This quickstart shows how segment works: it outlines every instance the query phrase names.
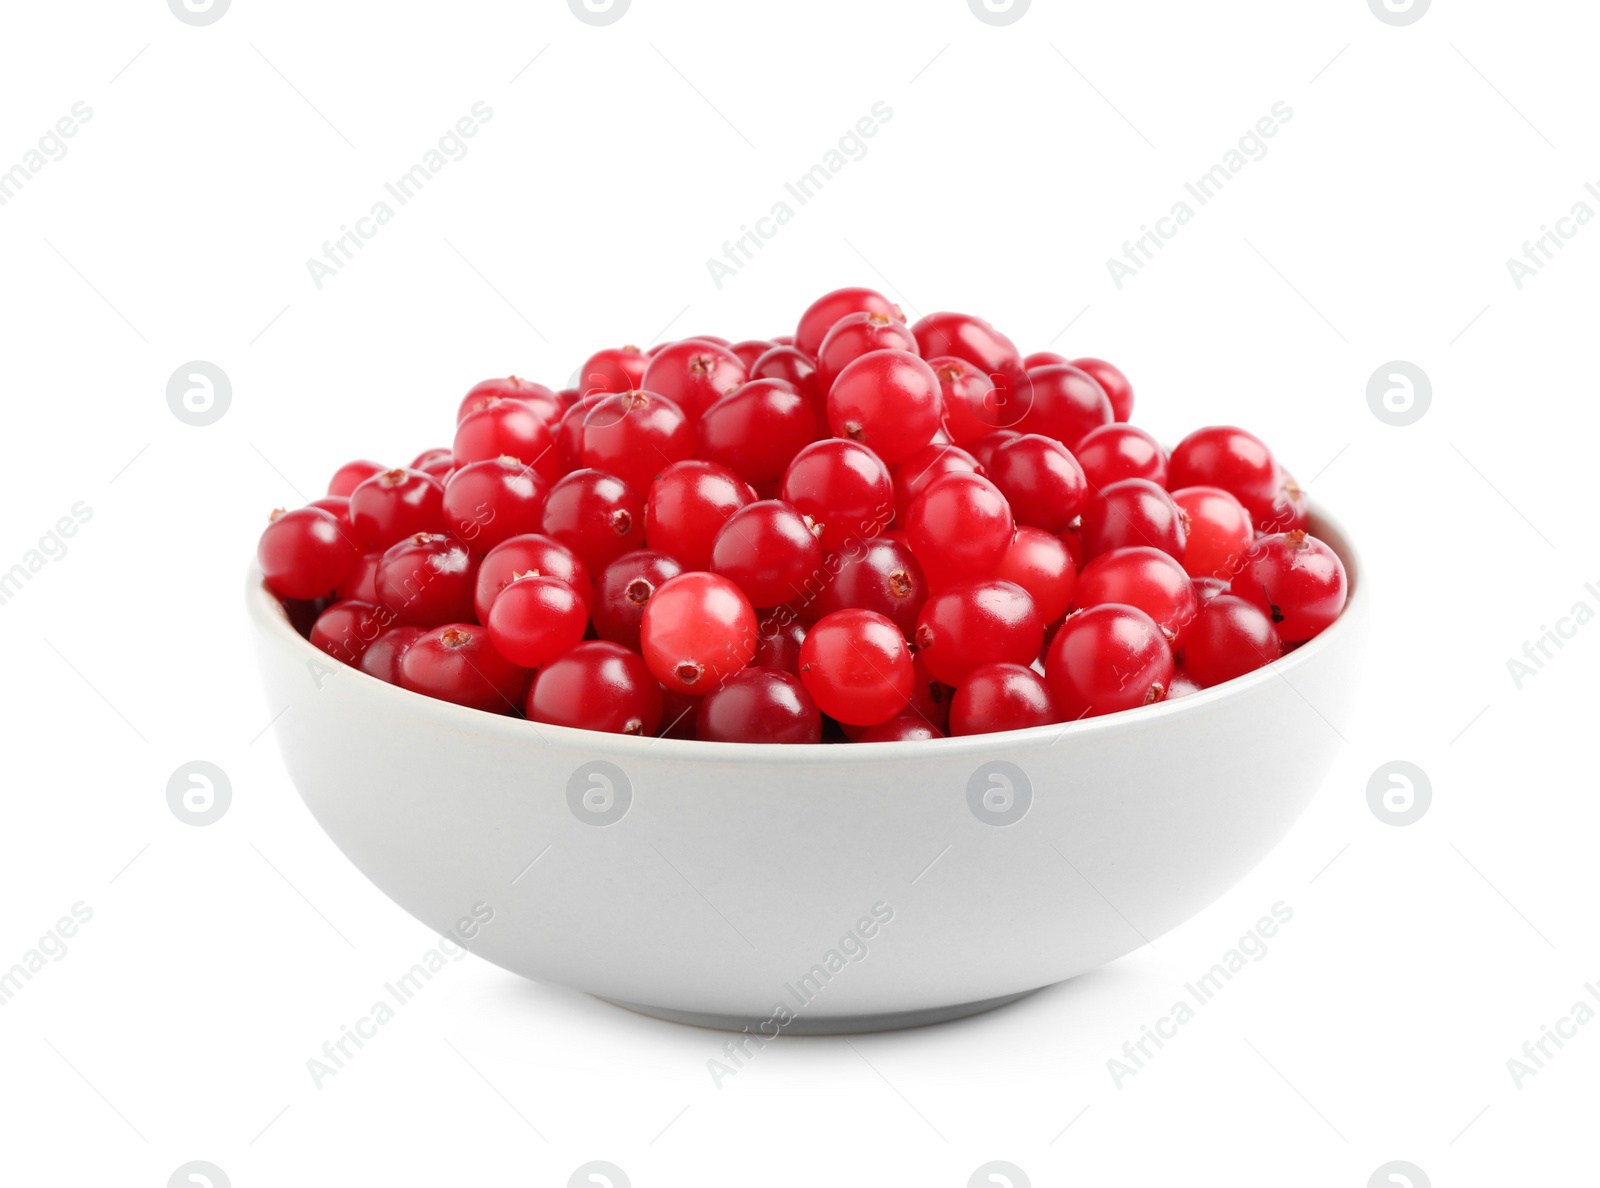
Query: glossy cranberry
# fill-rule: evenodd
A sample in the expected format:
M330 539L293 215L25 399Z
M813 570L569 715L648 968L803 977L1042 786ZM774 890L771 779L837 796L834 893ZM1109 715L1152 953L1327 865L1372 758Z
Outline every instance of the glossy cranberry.
M1212 426L1190 433L1174 448L1168 463L1168 487L1173 490L1196 486L1220 487L1236 497L1254 516L1270 510L1280 491L1281 479L1279 468L1267 446L1252 434L1233 426Z
M1032 370L1039 367L1074 363L1071 359L1056 352L1045 350L1032 353L1024 357L1023 364L1024 370Z
M341 536L348 542L353 551L357 548L353 527L350 520L349 497L326 496L312 501L308 506L320 509L334 516Z
M731 392L706 410L697 426L697 457L726 466L757 488L770 488L777 483L797 453L818 437L818 424L813 404L791 384L781 379L753 379Z
M525 576L514 580L502 590L492 605L486 626L493 644L502 655L515 664L530 669L541 668L582 641L588 624L588 604L569 583L553 577Z
M1159 626L1145 613L1127 605L1105 604L1072 613L1057 632L1046 662L1046 678L1066 721L1112 713L1163 700L1174 671L1173 653Z
M813 621L837 610L855 608L872 610L892 620L909 640L916 626L918 615L929 594L926 580L908 545L891 537L881 537L837 557L837 569L810 604L805 607L805 615Z
M672 400L641 389L607 395L587 411L579 446L580 465L616 475L638 492L647 492L656 475L671 464L688 459L694 454L695 430L682 411Z
M452 449L439 447L424 450L408 463L407 468L427 474L442 483L446 481L455 468L455 459Z
M1309 500L1295 479L1280 469L1280 484L1278 493L1269 507L1251 509L1254 513L1256 530L1261 533L1270 534L1309 529Z
M376 586L376 570L382 555L381 551L359 553L351 570L335 589L335 600L352 600L375 604L379 602Z
M1080 513L1088 494L1088 486L1084 472L1072 453L1054 439L1034 434L1025 434L999 444L992 453L986 469L988 476L1009 502L1016 523L1056 533L1064 531Z
M520 705L528 673L502 656L494 647L485 628L475 624L459 623L431 628L407 647L400 658L400 685L407 689L449 702L494 713L513 712Z
M646 537L651 548L675 558L685 570L709 569L713 541L733 512L757 500L754 488L726 467L706 461L683 461L663 470L650 487L646 519Z
M1202 686L1186 673L1181 666L1175 670L1172 680L1169 685L1164 700L1170 701L1202 691Z
M776 379L789 383L809 401L818 415L818 424L825 422L825 396L816 377L816 359L793 346L778 345L773 347L757 359L749 368L749 380Z
M979 464L980 472L986 474L993 461L994 452L1002 445L1023 435L1014 430L1000 429L967 442L967 450Z
M1088 500L1082 515L1081 539L1089 559L1114 549L1137 546L1155 547L1177 559L1183 557L1186 541L1186 530L1182 513L1166 491L1146 480L1130 479L1109 485Z
M840 552L848 542L869 540L878 536L894 517L892 476L882 460L866 446L843 439L817 441L801 450L787 468L780 486L780 498L813 519L825 552Z
M1078 569L1070 553L1060 538L1041 529L1023 526L1018 528L1014 539L995 570L994 577L1016 583L1029 593L1045 622L1050 624L1064 615L1072 603L1077 583Z
M505 456L518 460L539 472L547 481L555 482L565 469L548 426L532 408L516 400L503 400L468 415L457 426L453 452L457 465Z
M868 727L897 715L906 704L913 691L913 665L910 651L899 628L887 617L864 609L845 609L827 615L810 628L801 647L800 678L822 712L843 723Z
M648 357L635 346L625 346L617 348L606 348L592 354L580 368L577 388L581 395L593 392L618 393L643 387L642 381L648 364Z
M267 585L279 598L302 599L320 598L332 592L347 576L355 565L358 554L340 529L337 518L328 511L313 506L286 512L275 512L259 540L257 558Z
M474 611L478 622L487 622L495 597L518 576L549 576L565 581L582 597L589 598L591 581L588 568L575 552L557 540L541 534L528 534L509 539L496 546L483 559L478 571L474 594Z
M746 743L808 744L821 742L821 716L815 702L797 677L777 669L749 667L725 677L716 688L701 698L696 717L696 737L702 741Z
M911 353L896 349L881 349L857 356L838 373L827 398L828 425L835 435L869 446L886 465L893 466L928 445L939 427L941 399L938 380L926 363Z
M996 662L978 666L955 691L950 710L950 736L962 736L1028 728L1058 723L1063 719L1053 695L1044 678L1026 665Z
M1197 577L1190 580L1195 594L1197 607L1203 607L1216 596L1230 592L1230 585L1228 580L1209 577Z
M474 616L474 600L479 562L466 545L451 535L420 533L392 545L381 557L375 578L379 602L393 613L396 622L427 627L469 620Z
M400 625L388 628L369 643L362 655L358 665L363 672L394 685L400 685L400 665L405 651L418 639L427 633L427 629L413 626Z
M679 407L690 421L696 421L711 404L747 380L746 367L739 357L725 347L704 341L684 340L665 347L650 358L639 387L670 399Z
M1091 486L1098 489L1128 478L1144 479L1160 486L1166 486L1167 468L1165 452L1155 438L1142 429L1121 422L1097 427L1082 438L1073 452Z
M1072 365L1050 365L1027 372L1028 409L1015 427L1025 433L1037 433L1055 439L1071 450L1076 450L1082 439L1095 429L1113 422L1113 410L1107 394L1088 373Z
M925 360L949 355L967 361L991 378L998 375L1017 376L1023 372L1022 356L1012 341L986 321L971 315L952 312L937 312L922 317L911 327L921 355Z
M582 469L565 476L552 487L546 501L543 520L543 533L564 543L581 558L590 573L597 573L618 556L643 545L645 513L644 504L633 487L614 475L594 469Z
M366 460L357 460L345 464L336 471L330 480L327 489L327 495L348 497L362 481L382 472L388 468L378 463Z
M817 357L817 380L821 390L830 395L839 375L847 365L867 354L892 349L918 358L916 340L904 323L887 314L872 312L859 312L844 316L830 329L819 349Z
M1185 673L1200 686L1208 687L1222 683L1266 665L1282 655L1282 644L1271 620L1255 605L1233 595L1223 594L1210 600L1185 632L1181 652Z
M1301 530L1256 539L1241 570L1230 580L1231 593L1251 603L1268 614L1280 638L1286 643L1305 641L1317 635L1337 618L1347 600L1347 577L1341 560L1327 544Z
M1142 610L1159 625L1170 641L1176 639L1195 617L1197 602L1191 579L1177 560L1162 551L1147 547L1131 547L1113 550L1095 557L1079 574L1074 604L1079 609L1110 603L1130 605Z
M1019 378L1004 376L993 378L967 360L945 355L927 360L941 384L942 427L953 443L966 446L996 431L1016 424L1026 410L1024 403L1019 399Z
M312 645L348 665L358 666L369 647L393 622L392 616L386 608L368 603L346 600L333 603L317 617L309 636Z
M397 541L420 532L430 533L443 531L448 527L443 505L443 485L436 479L419 471L407 469L392 469L362 481L350 495L350 520L358 544L365 550L385 549Z
M1238 571L1255 534L1250 514L1236 498L1220 487L1199 486L1175 490L1171 497L1186 518L1186 543L1181 559L1184 568L1193 577L1213 577L1228 580Z
M1044 623L1034 602L1022 587L999 578L956 583L930 597L921 610L913 637L919 654L934 677L946 684L958 687L976 667L991 662L1006 662L1027 665L1037 657L1042 644Z
M481 381L468 391L458 406L457 423L472 413L504 400L518 400L533 409L543 420L550 421L553 414L558 412L560 403L554 391L545 385L512 376Z
M945 733L935 725L914 714L902 714L861 731L852 741L859 742L898 742L921 741L946 737Z
M450 531L480 555L513 536L536 532L540 528L549 485L539 473L514 459L500 458L468 463L453 472L444 485L443 510Z
M663 583L647 603L641 625L641 645L644 658L656 679L671 690L706 693L725 676L748 665L755 651L757 618L748 598L732 580L708 572L686 572Z
M625 645L636 652L639 648L642 618L647 604L659 586L684 571L683 566L671 556L654 550L642 549L623 554L607 566L595 583L592 611L595 633L601 638Z
M580 643L558 656L535 675L526 697L526 715L531 722L637 736L654 735L663 720L663 692L639 655L618 644L599 640Z
M793 345L806 354L815 358L827 334L840 319L852 313L880 313L902 322L904 318L898 306L878 292L867 288L853 287L834 290L813 302L802 315L795 334Z
M732 514L714 540L710 569L737 584L754 606L771 607L804 596L809 583L817 583L825 555L812 522L791 505L778 500L762 500L740 509Z
M591 411L611 393L595 391L581 397L568 406L553 428L552 434L557 454L563 467L570 469L579 467L583 436Z
M1111 403L1115 419L1119 422L1127 422L1131 417L1134 401L1133 389L1126 377L1118 368L1104 360L1092 357L1084 357L1072 361L1073 365L1092 376L1106 393Z
M750 664L756 667L779 669L798 675L799 653L805 636L805 628L799 616L790 607L780 606L770 610L759 620L755 653Z
M966 451L953 445L930 443L895 466L892 470L896 523L904 524L911 503L933 481L947 473L983 473L976 460Z
M982 578L991 575L1012 542L1014 526L1011 509L1001 492L987 479L975 474L955 473L944 475L927 486L908 510L906 529L910 547L935 589L959 580Z
M748 373L758 359L776 345L768 340L756 339L749 339L730 344L728 349L738 357L744 364Z

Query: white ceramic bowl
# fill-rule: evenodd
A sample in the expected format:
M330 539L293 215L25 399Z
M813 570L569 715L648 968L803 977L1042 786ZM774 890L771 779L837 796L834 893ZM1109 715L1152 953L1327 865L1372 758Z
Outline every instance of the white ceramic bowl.
M275 728L290 776L319 823L358 868L406 911L488 960L526 977L566 985L664 1019L767 1033L846 1033L929 1023L982 1011L1111 961L1178 925L1225 893L1267 854L1298 818L1329 767L1357 669L1366 601L1355 555L1337 525L1319 516L1312 529L1344 558L1352 586L1348 609L1325 633L1278 662L1218 688L1123 714L996 735L876 745L733 745L600 734L487 714L416 695L330 660L297 634L255 571L246 591L272 710L287 707Z

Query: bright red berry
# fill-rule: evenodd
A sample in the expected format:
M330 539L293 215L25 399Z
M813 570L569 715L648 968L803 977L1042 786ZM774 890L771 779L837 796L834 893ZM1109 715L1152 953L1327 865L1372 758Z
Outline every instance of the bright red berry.
M469 390L458 407L457 424L468 415L503 400L518 400L533 409L540 417L548 422L558 415L561 403L555 393L545 385L513 376L482 381Z
M618 556L643 545L645 512L643 503L635 489L615 475L594 469L581 469L565 476L552 487L546 501L543 518L543 533L560 541L577 553L591 574L597 573Z
M340 530L337 518L328 511L313 506L286 512L275 512L258 543L257 558L268 587L282 599L315 599L331 593L346 577L355 565L358 554L352 543Z
M702 340L684 340L666 346L650 357L639 387L672 400L691 422L696 421L711 404L746 381L747 375L744 363L726 347Z
M992 661L1028 665L1038 656L1043 640L1044 622L1031 597L1022 587L999 578L958 583L936 593L922 607L913 639L931 674L943 683L958 687L975 668Z
M1125 479L1137 477L1165 487L1167 478L1166 453L1154 437L1142 429L1121 422L1095 428L1081 439L1073 452L1091 486L1100 488Z
M898 306L875 290L855 287L837 289L819 298L808 307L801 317L792 344L807 355L815 358L827 334L840 319L851 313L881 313L903 322L904 318Z
M599 640L580 643L555 658L535 675L526 696L526 715L531 722L637 736L654 735L663 720L663 692L639 655L618 644Z
M1281 483L1279 468L1267 446L1252 434L1233 426L1212 426L1197 430L1184 438L1173 450L1168 463L1168 486L1173 490L1197 486L1220 487L1235 496L1254 515L1270 510L1280 491Z
M590 356L580 368L577 389L582 395L594 392L619 393L642 387L642 380L648 364L648 357L632 345L618 348L605 348Z
M906 530L911 549L935 588L963 579L983 578L991 575L1013 540L1014 523L1010 506L997 488L988 480L976 474L951 473L932 482L912 504L908 512Z
M899 540L885 536L838 555L830 562L838 567L803 610L805 616L813 621L840 609L855 608L871 610L892 619L909 640L916 626L918 615L929 594L927 582L908 545Z
M886 465L893 466L928 445L940 423L940 384L931 367L917 356L902 349L879 349L857 356L839 371L829 390L827 401L828 423L834 435L864 444L873 450Z
M476 624L460 623L431 628L407 647L400 658L399 673L402 688L471 708L499 714L513 711L520 705L528 673L502 656L494 647L485 628Z
M600 638L620 643L636 651L640 648L640 629L645 608L657 588L671 578L683 572L683 567L671 556L644 548L624 554L610 563L595 582L592 612L594 631Z
M686 572L663 583L648 601L641 621L641 645L644 659L657 680L670 689L694 693L707 693L723 677L746 666L754 655L757 626L756 614L745 594L730 579L707 572Z
M453 450L456 465L504 456L516 459L538 471L548 481L553 482L560 477L565 468L549 428L541 417L529 406L514 400L502 400L467 415L457 426Z
M660 472L650 487L646 518L646 537L651 548L674 557L685 570L708 570L714 540L729 517L740 508L756 501L757 495L751 486L728 468L711 462L693 460L680 462Z
M760 490L773 490L796 454L818 437L818 424L813 403L788 382L780 379L752 379L710 406L702 416L697 427L697 457L723 465Z
M937 312L922 317L911 327L920 354L926 359L951 356L967 361L987 376L1017 376L1023 372L1022 357L1014 343L985 320L971 315L953 312Z
M806 596L823 582L824 551L811 521L791 505L778 500L762 500L740 509L732 514L714 540L710 569L736 583L755 606L770 607Z
M1251 548L1242 569L1231 579L1231 593L1253 604L1270 616L1280 638L1287 643L1305 641L1317 635L1337 618L1347 599L1347 577L1341 560L1327 544L1299 529L1287 533L1259 538Z
M1072 365L1050 365L1027 372L1022 398L1027 404L1027 410L1014 427L1025 433L1036 433L1055 439L1073 451L1090 432L1113 421L1113 410L1107 394L1088 373Z
M830 396L839 376L847 365L867 354L882 350L894 350L917 357L917 341L904 323L886 314L874 312L859 312L846 315L830 329L817 353L817 378L820 389Z
M328 496L341 496L348 497L362 481L389 468L378 463L366 460L357 460L345 464L338 469L329 481L327 492Z
M1185 673L1202 687L1209 687L1248 673L1279 658L1284 649L1269 617L1255 605L1235 596L1224 594L1210 600L1185 632L1181 651Z
M420 533L393 544L379 560L375 582L379 602L393 613L396 622L427 627L470 620L474 613L474 600L479 560L463 543L451 535Z
M428 633L426 628L400 625L388 628L368 644L358 664L362 671L392 685L400 685L400 666L404 653L415 641Z
M1147 546L1116 549L1099 555L1089 562L1078 576L1074 605L1080 609L1110 603L1129 605L1142 610L1154 620L1170 640L1176 639L1195 617L1197 606L1196 595L1190 578L1181 564L1167 553Z
M510 537L538 531L542 524L542 514L550 486L539 473L515 459L498 458L468 463L453 472L444 485L443 510L450 531L480 555Z
M694 453L695 431L682 410L671 399L638 389L604 396L586 412L577 456L582 466L616 475L638 492L647 492L656 475L674 463L688 459Z
M531 669L541 668L583 640L588 620L588 603L568 583L553 577L525 576L514 580L495 599L486 624L491 640L498 651L514 664Z
M863 609L846 609L829 614L810 628L801 647L800 678L820 709L834 719L851 725L870 726L890 719L905 706L913 690L913 666L910 651L899 628L885 616Z
M1179 489L1172 493L1173 500L1187 519L1186 543L1181 560L1186 571L1193 577L1214 577L1228 580L1239 570L1255 534L1250 514L1236 498L1220 487L1199 486Z
M1025 665L997 662L984 664L973 670L955 692L950 709L950 736L961 736L1027 728L1057 723L1063 719L1054 696L1043 677Z
M1115 419L1119 422L1126 422L1130 419L1134 402L1133 390L1125 375L1115 366L1099 358L1083 357L1070 362L1093 377L1106 393L1111 403Z
M385 608L368 603L345 600L334 603L320 614L311 629L309 639L314 646L348 665L359 666L368 648L393 622L393 617Z
M1163 700L1175 669L1172 650L1158 625L1145 613L1128 605L1106 604L1071 613L1057 632L1046 661L1046 677L1066 721L1102 715Z
M487 621L494 600L505 587L520 576L547 576L566 581L584 599L590 598L591 581L588 568L575 552L557 540L540 534L527 534L508 539L495 547L484 557L478 570L473 601L475 616L480 623Z
M1114 549L1138 546L1155 547L1177 559L1183 557L1187 536L1183 514L1165 490L1145 480L1131 479L1109 485L1088 500L1083 512L1080 537L1089 559Z
M397 541L420 532L432 533L446 530L447 522L443 507L443 485L436 479L420 471L397 468L373 476L360 483L350 495L350 520L358 544L365 550L385 549Z
M975 458L966 451L954 445L930 443L895 466L892 471L896 522L904 525L911 504L926 487L944 474L961 472L970 473L984 473Z
M1037 528L1019 527L1012 543L996 568L994 576L1017 584L1030 594L1045 623L1052 623L1066 613L1073 600L1078 576L1077 567L1067 547L1059 537Z
M790 464L780 485L780 498L813 519L825 552L839 552L850 541L870 540L880 534L892 520L894 512L892 477L887 467L875 453L863 445L843 439L817 441L801 450Z
M989 478L1009 502L1016 523L1059 533L1065 530L1079 514L1090 491L1085 473L1072 453L1057 441L1037 434L1025 434L1004 441L995 448L985 469Z

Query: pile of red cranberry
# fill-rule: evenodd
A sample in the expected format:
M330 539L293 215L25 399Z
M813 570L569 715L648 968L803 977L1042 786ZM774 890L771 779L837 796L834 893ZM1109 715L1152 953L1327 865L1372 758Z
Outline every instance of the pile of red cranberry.
M1327 627L1344 607L1347 580L1338 556L1308 532L1305 497L1261 441L1237 427L1200 428L1168 452L1129 420L1134 393L1121 371L1100 359L1020 354L1009 339L978 317L938 312L907 326L897 306L873 290L847 287L813 302L792 335L734 343L704 335L650 349L602 349L583 364L578 387L561 391L512 377L477 384L462 401L452 448L427 450L402 469L359 460L338 469L324 499L272 518L257 549L267 584L318 648L389 683L465 706L590 730L742 742L896 741L1034 727L1129 709L1217 684L1267 664Z

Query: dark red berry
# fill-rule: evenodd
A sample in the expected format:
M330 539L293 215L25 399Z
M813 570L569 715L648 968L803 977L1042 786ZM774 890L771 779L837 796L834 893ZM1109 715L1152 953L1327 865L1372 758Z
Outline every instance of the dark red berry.
M535 674L526 696L526 715L531 722L637 736L654 735L662 722L663 692L639 655L616 643L596 640L579 643L559 656Z
M816 704L798 677L777 669L749 667L725 677L716 688L701 698L696 717L696 736L700 741L750 743L809 744L821 741L821 717Z
M476 624L458 623L432 628L409 645L400 658L400 685L406 689L464 706L494 713L509 713L519 707L528 673L499 654L489 639L487 629Z
M267 585L279 598L312 599L328 595L345 579L355 565L358 555L352 544L340 530L338 519L331 513L320 508L306 507L287 512L275 512L259 540L257 558Z

